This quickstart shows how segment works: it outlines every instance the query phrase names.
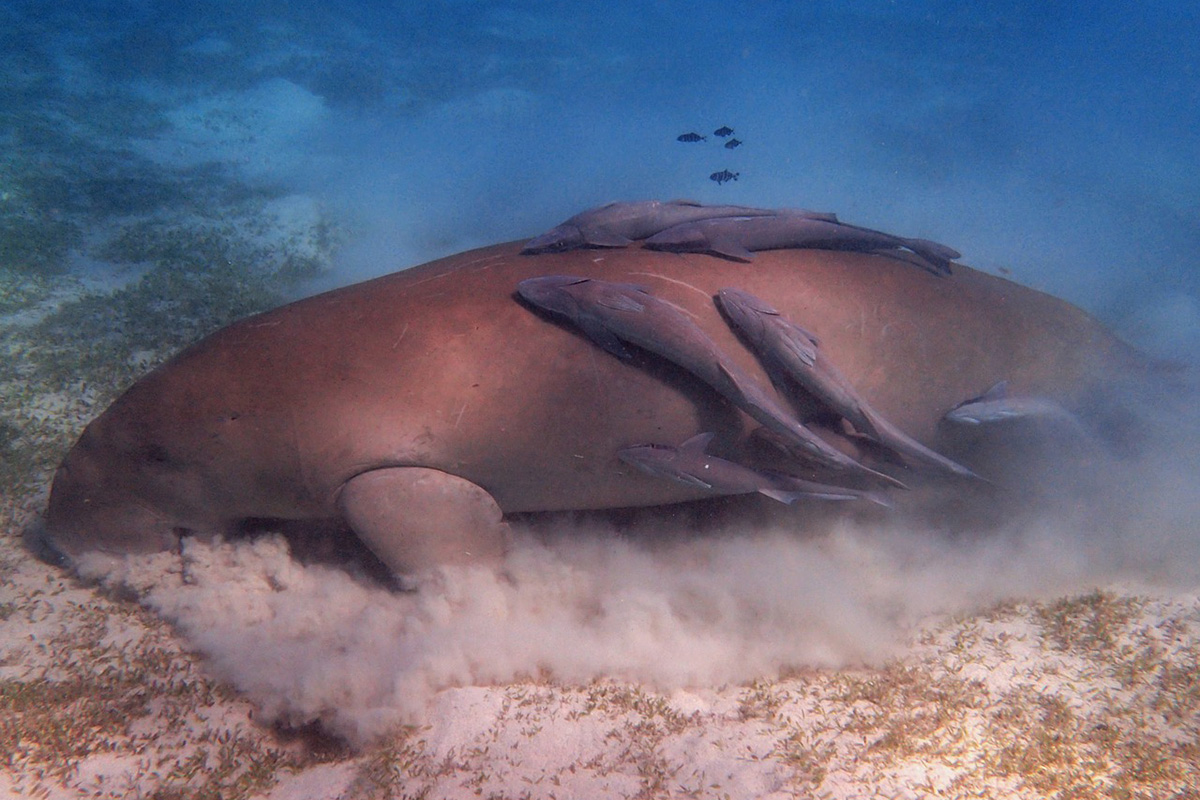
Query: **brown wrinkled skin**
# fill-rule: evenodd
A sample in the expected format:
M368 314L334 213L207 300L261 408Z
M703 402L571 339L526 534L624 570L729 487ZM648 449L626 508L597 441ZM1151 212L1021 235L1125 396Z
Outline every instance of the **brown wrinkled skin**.
M533 312L512 297L520 279L560 273L638 284L683 308L743 369L770 387L764 373L720 317L711 298L721 287L738 287L759 296L818 337L824 353L881 414L927 446L938 447L938 419L954 405L1006 379L1012 392L1036 394L1070 404L1084 391L1138 366L1140 358L1086 314L1067 303L999 278L958 266L951 277L938 277L891 258L811 250L763 251L748 265L707 256L653 252L636 247L522 256L511 242L466 253L303 300L235 323L187 349L140 381L89 426L56 475L47 518L49 536L70 553L93 545L119 551L166 547L177 530L222 530L245 518L328 518L337 516L337 493L351 477L384 466L428 466L473 481L491 494L504 512L656 505L698 498L699 490L646 476L617 461L616 450L644 442L676 445L703 430L718 433L713 452L736 456L754 424L700 382L644 353L625 363L598 348L574 329Z

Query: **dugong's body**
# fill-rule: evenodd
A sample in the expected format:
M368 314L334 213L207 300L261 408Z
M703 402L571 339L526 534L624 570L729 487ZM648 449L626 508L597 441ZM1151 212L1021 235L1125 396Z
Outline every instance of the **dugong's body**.
M531 311L513 298L519 280L547 274L568 274L639 284L685 311L745 371L768 383L757 361L722 320L711 298L723 287L739 287L759 297L820 338L822 349L860 393L896 426L928 447L939 447L938 421L947 410L1005 380L1011 391L1056 400L1067 407L1137 364L1140 358L1085 313L1055 298L963 267L942 278L893 259L858 253L799 250L762 251L751 265L700 255L662 253L636 248L520 256L520 244L503 243L309 298L235 323L190 347L139 381L88 427L56 473L46 520L49 542L69 556L87 550L142 551L174 546L183 533L226 530L248 519L343 519L397 572L499 552L504 534L501 513L659 505L700 498L702 490L646 476L617 459L619 450L648 441L675 444L710 430L722 455L742 452L753 423L708 387L672 365L645 353L625 362L603 351L575 330Z

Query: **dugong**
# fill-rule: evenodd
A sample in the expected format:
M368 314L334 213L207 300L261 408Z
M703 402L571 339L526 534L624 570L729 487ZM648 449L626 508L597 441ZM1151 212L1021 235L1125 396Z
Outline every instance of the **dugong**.
M176 548L182 536L233 531L250 520L325 520L355 532L396 574L411 574L441 563L498 557L505 547L505 514L665 505L703 498L704 489L645 475L617 458L621 450L643 442L679 442L713 431L712 453L745 462L755 423L699 379L648 352L624 362L604 352L572 326L533 312L513 296L520 281L545 274L565 274L644 286L691 318L747 374L769 387L769 378L719 314L712 298L724 287L741 287L805 326L821 343L821 352L880 414L925 446L939 448L939 421L947 411L1004 380L1013 394L1042 397L1072 408L1112 379L1143 368L1145 360L1081 310L1047 295L965 267L938 277L897 260L864 253L810 250L765 250L749 265L707 255L654 252L637 247L521 256L517 242L467 252L309 298L241 320L193 344L137 382L86 428L55 474L40 541L69 560L89 550L116 554ZM838 447L852 446L833 429L822 434Z

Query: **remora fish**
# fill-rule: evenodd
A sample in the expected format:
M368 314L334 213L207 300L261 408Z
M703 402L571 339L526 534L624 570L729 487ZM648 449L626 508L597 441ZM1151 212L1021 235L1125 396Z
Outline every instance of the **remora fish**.
M1002 381L980 396L963 402L944 415L946 422L967 426L997 425L1008 422L1023 421L1050 423L1075 432L1086 438L1091 438L1078 417L1056 402L1045 398L1008 395L1007 381Z
M979 478L974 472L924 446L897 428L870 406L827 358L819 352L819 342L814 335L785 319L780 312L752 294L738 289L726 288L720 290L716 298L716 304L731 326L762 362L768 373L778 386L789 379L801 386L829 408L848 421L858 432L871 438L910 461L927 465L960 477Z
M783 503L790 504L801 498L807 498L836 501L866 499L889 508L892 504L879 494L808 481L772 472L760 472L732 461L707 454L705 449L715 435L710 432L696 435L676 447L658 444L638 445L620 450L617 454L621 460L651 475L706 489L718 495L734 495L759 493Z
M784 212L769 216L744 217L732 216L720 219L704 219L681 223L649 237L644 245L650 249L677 252L705 252L744 262L753 261L755 250L805 248L875 252L884 255L897 248L907 248L918 259L915 263L936 274L950 274L950 257L958 257L958 252L937 243L895 236L865 228ZM913 258L905 253L904 260L912 262Z
M744 217L776 214L774 210L735 206L705 206L686 200L667 201L616 202L588 210L574 216L547 232L528 241L520 253L529 255L559 252L586 247L611 248L624 247L671 227L686 222L709 218L735 216Z
M903 487L896 479L869 469L827 443L793 417L756 382L726 358L717 345L676 306L654 297L641 286L570 276L542 276L521 281L517 287L517 294L532 306L565 317L576 325L594 342L622 360L631 357L621 341L627 342L668 360L694 375L761 424L778 433L795 449L822 466Z

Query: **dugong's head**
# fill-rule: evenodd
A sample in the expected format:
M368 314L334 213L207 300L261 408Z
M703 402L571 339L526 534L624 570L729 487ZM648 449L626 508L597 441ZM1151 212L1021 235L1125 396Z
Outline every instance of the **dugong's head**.
M186 532L179 522L177 497L191 479L163 446L154 444L151 433L129 422L111 409L88 426L55 473L45 520L32 544L48 560L71 560L85 552L122 554L154 552L177 547L180 533Z

